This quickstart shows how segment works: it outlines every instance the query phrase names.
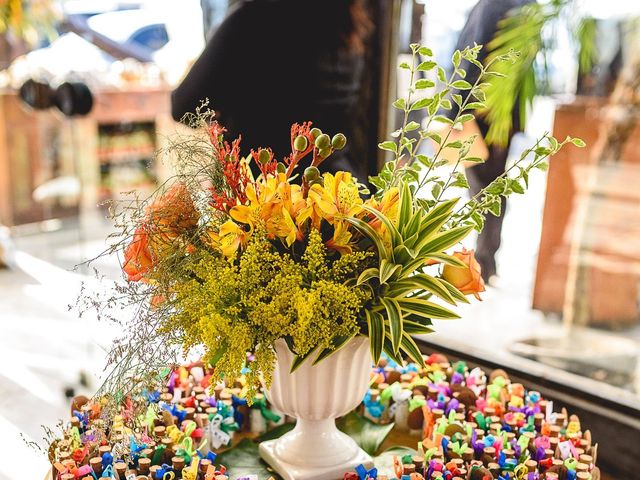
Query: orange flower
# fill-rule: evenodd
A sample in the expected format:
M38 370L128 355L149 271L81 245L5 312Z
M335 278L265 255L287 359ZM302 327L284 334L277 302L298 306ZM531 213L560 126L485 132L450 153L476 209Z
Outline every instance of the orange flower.
M249 225L252 230L259 223L264 224L268 238L280 238L289 247L297 240L301 240L303 236L300 226L304 218L302 213L306 207L306 202L302 195L300 186L290 184L282 172L275 176L271 176L257 184L259 188L252 184L247 187L246 193L248 201L248 205L237 205L230 209L230 216L237 222Z
M474 256L474 251L464 249L460 252L455 252L453 256L463 262L467 266L463 267L457 267L449 265L445 265L442 274L442 278L453 285L465 295L473 294L478 300L481 300L479 293L485 291L485 285L481 275L481 268Z
M219 250L225 256L229 258L235 255L238 250L246 245L249 234L237 224L230 219L220 226L218 233L211 231L208 234L212 245Z
M332 238L328 240L325 244L327 248L338 252L342 255L347 254L352 252L352 245L351 241L352 235L348 229L348 224L343 221L337 221L334 225L334 233Z
M134 233L132 241L125 250L124 255L124 262L123 269L126 274L129 281L139 281L152 269L155 263L155 255L150 247L150 235L146 227L138 227Z
M163 250L178 236L197 226L200 216L196 209L190 194L184 183L178 182L173 185L163 194L152 202L145 211L145 217L141 225L135 230L132 241L127 247L124 253L124 261L123 269L129 281L140 281L152 269ZM194 247L188 244L185 250L189 251Z
M397 218L399 199L399 191L397 187L393 187L385 192L383 196L379 201L372 197L367 201L367 205L379 211L395 224ZM380 220L376 217L369 215L373 218L367 223L378 232L384 232L385 229Z
M185 231L196 227L200 217L198 212L195 207L191 196L185 184L181 182L175 182L170 188L147 207L146 212L147 223L159 230L159 233L174 237Z
M326 172L323 176L324 184L314 184L309 191L308 196L309 203L314 209L316 215L332 224L337 220L347 217L355 216L361 212L363 201L360 195L356 179L348 172L339 171L334 175Z

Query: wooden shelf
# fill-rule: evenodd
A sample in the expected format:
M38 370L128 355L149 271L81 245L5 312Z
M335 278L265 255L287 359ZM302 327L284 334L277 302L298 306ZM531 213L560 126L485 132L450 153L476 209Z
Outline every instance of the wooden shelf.
M170 88L142 89L138 88L125 91L111 89L94 92L94 109L87 117L69 119L62 116L57 110L35 111L26 106L13 91L0 91L0 224L10 226L75 215L82 209L93 209L103 199L104 187L101 177L101 167L128 165L155 157L155 152L166 144L166 139L180 127L172 120L170 112ZM32 195L38 186L62 175L78 177L82 184L82 198L72 203L54 198L42 203L35 202ZM149 142L133 143L133 148L111 149L99 140L105 132L139 123L149 134ZM152 178L162 181L171 175L169 163L157 162L152 164Z

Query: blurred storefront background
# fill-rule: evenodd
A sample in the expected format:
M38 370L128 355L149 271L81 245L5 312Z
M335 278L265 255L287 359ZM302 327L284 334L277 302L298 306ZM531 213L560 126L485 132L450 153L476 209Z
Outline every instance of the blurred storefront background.
M83 280L99 292L101 285L86 265L73 268L107 248L112 226L106 216L105 201L126 197L130 191L151 192L172 174L169 159L156 155L180 126L171 117L170 95L234 2L223 0L150 0L142 1L72 0L61 2L36 2L43 9L34 29L6 30L0 43L0 185L0 273L0 430L22 433L27 441L41 439L41 425L64 415L67 396L80 392L91 393L99 384L105 352L118 329L89 317L79 318L73 306ZM455 326L442 321L437 334L425 339L430 345L511 366L565 386L564 394L580 396L580 392L617 402L630 412L627 424L640 425L640 194L639 59L640 6L625 0L572 2L543 27L544 51L535 58L538 87L525 132L514 136L509 155L518 156L541 132L582 137L588 148L563 152L551 160L549 170L531 179L529 194L509 201L497 261L498 276L492 278L483 302L468 306ZM476 0L391 0L376 20L389 42L387 78L378 82L384 102L397 98L409 80L395 73L409 42L419 41L431 47L439 61L447 63ZM122 280L118 258L112 257L98 265L106 281ZM9 449L21 458L32 459L32 449L0 438L0 452ZM382 105L377 130L391 131L395 120ZM13 478L14 472L0 471L0 478ZM270 53L252 50L246 55L266 55ZM45 471L34 459L33 471ZM581 59L591 57L587 69ZM514 210L528 214L509 215Z

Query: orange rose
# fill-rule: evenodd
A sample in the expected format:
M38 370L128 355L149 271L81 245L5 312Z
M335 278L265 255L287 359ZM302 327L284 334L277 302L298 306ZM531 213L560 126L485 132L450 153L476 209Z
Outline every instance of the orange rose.
M132 241L125 250L124 255L124 261L123 269L127 276L129 281L140 281L146 273L152 268L155 262L154 259L155 255L150 247L150 235L145 227L138 227L134 233Z
M442 274L442 278L453 285L465 295L473 294L479 300L481 300L479 293L485 291L485 285L481 275L481 268L474 256L474 251L464 249L460 252L455 252L453 256L464 263L466 267L457 267L449 265L445 265Z

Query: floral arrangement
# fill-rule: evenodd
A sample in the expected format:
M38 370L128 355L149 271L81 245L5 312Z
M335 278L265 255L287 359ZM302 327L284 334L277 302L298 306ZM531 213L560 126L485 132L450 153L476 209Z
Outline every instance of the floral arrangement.
M474 138L457 142L431 130L432 120L445 122L455 129L473 118L472 110L482 108L488 78L499 74L476 61L479 45L453 54L453 72L448 79L443 68L434 63L430 49L412 44L413 62L399 65L410 72L411 84L406 97L393 102L404 114L404 124L379 146L391 156L378 175L369 180L376 189L374 194L348 172L321 172L324 161L348 142L340 132L332 136L307 122L291 126L291 154L279 160L268 147L243 153L240 139L226 140L225 129L202 110L186 119L199 133L173 142L178 174L153 197L119 210L120 238L110 251L124 252L123 268L128 280L114 305L127 301L136 308L136 319L130 326L128 341L115 347L112 359L117 365L111 378L116 380L138 368L147 372L179 350L204 349L204 361L215 366L213 383L244 374L252 386L262 380L268 384L275 360L274 342L282 337L297 356L293 370L306 361L320 362L360 334L369 337L372 357L376 363L383 352L399 364L405 354L419 364L423 358L412 336L432 332L432 320L459 318L452 307L485 290L473 252L456 247L473 230L482 230L485 214L499 214L501 196L524 192L532 169L546 169L545 159L568 142L581 146L581 140L568 138L561 142L545 134L486 189L464 202L451 192L469 187L460 165L482 160L468 156ZM478 81L471 86L459 64L464 58L482 70ZM448 161L438 157L443 149L457 151L456 160L444 177L438 174ZM408 122L409 111L425 111L425 123ZM427 138L437 146L430 155L420 147ZM438 80L417 79L417 72L428 72ZM451 119L438 113L455 107L457 113ZM449 92L453 89L470 91L467 98ZM511 53L495 61L513 60Z

